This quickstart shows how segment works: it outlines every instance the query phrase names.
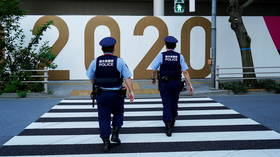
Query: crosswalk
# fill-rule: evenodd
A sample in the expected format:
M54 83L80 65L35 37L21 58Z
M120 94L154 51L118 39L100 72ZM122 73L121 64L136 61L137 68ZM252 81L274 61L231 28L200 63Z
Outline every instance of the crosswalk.
M272 130L267 128L255 121L209 98L180 98L179 105L179 114L172 137L167 137L164 133L164 124L162 121L162 105L160 99L136 99L132 105L127 100L125 104L124 123L120 133L121 145L113 147L109 153L103 154L102 142L99 136L97 110L92 108L91 104L91 100L63 100L49 111L41 116L38 120L32 123L28 126L18 135L6 142L0 150L0 156L30 156L35 157L39 156L62 157L87 157L91 156L102 157L114 157L118 156L127 157L171 157L207 157L211 156L220 157L246 157L250 156L259 157L277 157L280 153L280 134Z

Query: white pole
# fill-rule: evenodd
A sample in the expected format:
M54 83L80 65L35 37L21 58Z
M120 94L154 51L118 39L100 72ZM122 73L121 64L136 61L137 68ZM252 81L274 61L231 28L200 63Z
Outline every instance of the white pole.
M214 88L216 87L215 83L216 85L216 12L217 4L217 0L212 0L212 19L211 23L212 21L211 32L211 40L212 56L212 62L211 73L211 77L212 87Z
M189 12L195 12L195 0L189 0Z
M156 16L164 16L164 0L153 0L153 7L154 11L153 9L153 15Z
M48 69L46 66L44 69L44 93L48 93Z

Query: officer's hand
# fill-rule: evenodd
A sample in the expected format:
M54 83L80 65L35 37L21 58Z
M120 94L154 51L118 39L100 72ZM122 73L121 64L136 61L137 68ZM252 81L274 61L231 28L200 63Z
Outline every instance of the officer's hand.
M130 102L131 104L134 100L134 96L135 97L133 92L129 92L128 95L129 100L130 98Z
M152 79L152 84L156 85L154 84L156 84L156 79Z
M188 89L189 91L189 95L192 96L193 94L193 90L194 90L192 85L189 85Z

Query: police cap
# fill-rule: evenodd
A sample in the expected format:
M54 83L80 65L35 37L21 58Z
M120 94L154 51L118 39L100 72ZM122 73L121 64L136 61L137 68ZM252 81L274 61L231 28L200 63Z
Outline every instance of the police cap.
M99 43L99 45L103 46L101 47L105 47L114 46L116 42L116 41L113 37L106 37L102 39Z
M164 40L165 42L172 43L177 43L178 41L175 37L171 36L167 36Z

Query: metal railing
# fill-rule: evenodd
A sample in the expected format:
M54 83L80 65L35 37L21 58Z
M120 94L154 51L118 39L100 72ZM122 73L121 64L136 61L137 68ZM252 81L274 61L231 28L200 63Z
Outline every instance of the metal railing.
M278 76L264 76L248 77L244 78L243 75L258 74L280 74L280 69L280 67L232 67L222 68L218 66L217 65L216 72L216 87L214 88L218 89L219 87L219 82L221 81L232 80L236 80L261 79L280 79L280 75ZM243 69L279 69L279 70L275 71L267 71L267 70L264 72L243 72ZM221 72L224 70L242 70L242 72ZM234 76L235 77L226 77L224 76L228 76L230 75ZM233 75L242 75L240 76L235 76Z
M22 81L20 82L27 83L43 83L44 85L44 93L48 93L48 71L49 71L47 67L46 67L42 70L20 70L20 72L43 72L43 74L41 75L31 75L27 77L32 78L43 78L43 80L29 81L28 80ZM0 81L0 82L4 82L2 81Z

